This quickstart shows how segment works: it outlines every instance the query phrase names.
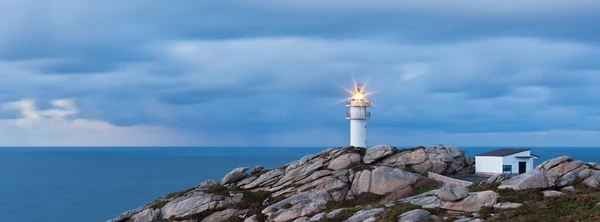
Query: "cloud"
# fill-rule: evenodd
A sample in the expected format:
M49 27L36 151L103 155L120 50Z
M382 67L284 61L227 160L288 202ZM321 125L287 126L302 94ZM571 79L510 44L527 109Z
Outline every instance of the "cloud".
M522 143L534 142L532 131L571 135L598 131L600 67L595 61L600 59L599 46L600 32L593 21L600 19L598 1L526 1L510 4L493 1L440 1L402 2L385 0L369 1L293 1L284 3L267 0L245 3L235 1L205 2L179 0L176 5L136 1L74 2L70 0L58 0L48 3L8 0L0 10L0 103L7 103L5 112L0 112L4 131L22 139L3 139L14 144L86 144L140 144L243 145L315 145L344 143L348 124L344 118L345 106L337 102L347 96L337 85L350 86L352 73L362 82L369 80L369 88L378 92L374 96L373 119L369 122L374 141L396 143L413 143L418 137L477 144L497 138L514 138Z
M4 104L3 111L17 111L21 116L14 119L6 119L0 120L0 145L5 146L150 146L173 145L190 145L190 137L184 132L168 128L152 126L144 126L118 127L104 121L79 118L77 116L78 111L73 100L55 100L51 101L52 108L46 109L38 109L34 100L27 99Z

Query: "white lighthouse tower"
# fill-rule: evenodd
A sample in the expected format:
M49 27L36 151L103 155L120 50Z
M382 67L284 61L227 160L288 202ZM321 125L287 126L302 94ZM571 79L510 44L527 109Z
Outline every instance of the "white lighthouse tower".
M366 124L367 120L371 117L370 112L367 112L367 107L371 106L371 101L366 99L366 95L362 88L360 84L356 86L356 90L352 93L352 97L346 101L346 107L349 107L349 110L346 114L346 119L350 120L350 145L357 147L366 147L367 141L367 131Z

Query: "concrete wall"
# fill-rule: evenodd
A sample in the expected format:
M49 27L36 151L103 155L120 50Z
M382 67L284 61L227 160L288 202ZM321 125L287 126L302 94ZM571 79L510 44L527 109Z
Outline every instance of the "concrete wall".
M501 157L485 156L477 156L475 157L476 169L476 173L502 173L503 158Z
M503 165L511 165L512 167L512 173L519 173L519 162L527 162L526 167L526 172L533 170L533 158L526 159L522 158L515 158L518 156L530 156L530 151L526 151L522 152L503 157Z

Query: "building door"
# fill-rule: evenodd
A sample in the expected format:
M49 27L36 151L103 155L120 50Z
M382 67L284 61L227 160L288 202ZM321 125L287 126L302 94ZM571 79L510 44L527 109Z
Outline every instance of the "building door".
M526 171L526 163L528 162L519 162L519 174L525 173Z

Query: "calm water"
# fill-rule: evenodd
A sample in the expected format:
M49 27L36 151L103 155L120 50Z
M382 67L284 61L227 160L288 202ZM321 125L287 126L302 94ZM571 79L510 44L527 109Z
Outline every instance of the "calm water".
M278 167L308 154L317 153L325 148L193 148L184 148L0 148L0 213L3 221L50 221L71 222L104 221L115 217L122 212L139 206L165 194L194 186L207 179L220 179L234 167L263 165L267 168ZM600 148L532 148L532 153L540 156L536 164L549 158L568 154L578 160L600 162ZM466 150L467 155L472 156L495 148L460 148Z

